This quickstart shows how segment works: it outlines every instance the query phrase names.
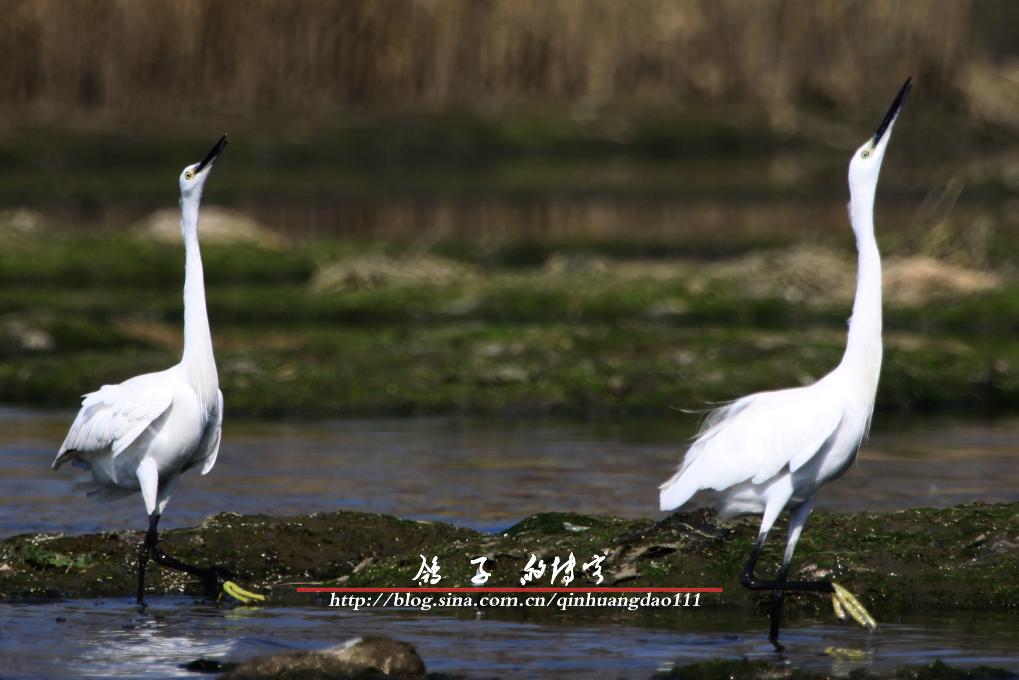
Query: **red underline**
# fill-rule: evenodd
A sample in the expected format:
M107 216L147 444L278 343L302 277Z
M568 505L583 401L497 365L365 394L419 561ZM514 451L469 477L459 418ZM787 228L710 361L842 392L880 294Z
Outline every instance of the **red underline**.
M296 591L302 593L442 593L462 592L483 593L643 593L723 593L723 587L686 588L651 588L629 587L463 587L355 587L344 588L323 587L297 587Z

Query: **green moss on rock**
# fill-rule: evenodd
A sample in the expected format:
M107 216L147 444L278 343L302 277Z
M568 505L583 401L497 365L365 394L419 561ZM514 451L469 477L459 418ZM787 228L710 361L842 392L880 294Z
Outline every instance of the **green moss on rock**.
M546 571L529 585L551 586L552 569L574 559L572 587L595 585L645 587L723 587L724 593L703 595L701 606L765 610L769 597L742 589L738 578L758 528L755 517L724 523L707 511L674 514L660 521L555 513L534 515L501 533L489 534L440 523L403 520L385 515L341 512L289 517L216 515L197 528L167 531L162 536L167 551L189 562L224 564L248 587L271 591L273 603L302 603L312 597L295 592L298 585L375 587L414 586L423 556L438 558L442 586L470 586L477 567L470 560L486 556L487 586L517 586L531 558L545 563ZM879 620L889 612L959 610L1014 610L1019 602L1019 540L1019 504L976 504L940 509L918 509L890 513L814 514L797 550L792 578L832 578L852 590ZM79 536L21 535L0 542L0 595L5 598L129 596L141 532L118 532ZM178 573L153 566L152 592L199 594L201 584ZM786 605L791 612L830 616L830 602L825 598L807 594L789 594ZM757 567L762 575L777 569L783 541L769 542ZM595 567L581 568L601 555L601 582L594 576Z

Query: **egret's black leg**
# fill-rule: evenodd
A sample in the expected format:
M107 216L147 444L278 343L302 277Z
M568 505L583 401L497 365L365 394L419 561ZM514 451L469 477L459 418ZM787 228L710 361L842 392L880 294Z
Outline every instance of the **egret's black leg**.
M797 541L811 509L810 504L803 504L792 511L790 518L789 537L785 554L776 581L761 581L756 579L754 573L760 554L767 536L767 532L763 532L758 536L742 574L742 584L747 588L754 591L772 591L769 640L779 653L785 649L778 641L782 608L786 591L834 593L834 587L830 581L788 581L787 577L794 549Z
M224 568L217 566L204 568L186 563L164 552L159 542L157 528L160 517L158 513L153 513L150 517L149 527L143 545L139 554L139 565L138 604L144 609L144 580L147 563L150 555L158 564L199 577L204 583L207 596L214 597L218 595L224 581L231 577L231 573Z
M772 591L817 592L831 593L835 590L829 581L785 581L781 580L765 581L757 580L753 575L753 570L758 557L752 553L751 558L744 569L742 583L747 588L754 591Z
M157 526L159 519L159 515L154 513L150 517L149 527L139 553L138 562L138 580L137 603L143 611L145 607L144 596L144 585L146 569L149 556L157 540Z
M212 598L217 597L224 582L232 576L230 571L220 566L206 567L200 567L186 563L164 552L157 540L153 548L153 558L158 564L196 576L204 582L206 595Z
M772 599L770 615L770 621L769 640L780 653L784 648L778 641L782 608L784 600L785 589L772 591ZM778 581L783 584L787 582L788 564L784 563L780 569L778 576Z
M751 590L761 590L757 585L759 582L755 580L754 573L758 559L764 543L767 537L767 532L759 534L755 542L747 562L742 573L741 580L743 586Z

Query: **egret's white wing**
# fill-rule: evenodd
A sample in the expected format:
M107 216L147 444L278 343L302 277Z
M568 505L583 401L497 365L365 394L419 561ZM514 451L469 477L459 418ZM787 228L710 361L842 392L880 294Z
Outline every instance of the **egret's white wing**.
M68 459L73 452L85 453L107 451L116 456L129 446L157 419L170 407L174 395L165 373L153 373L136 377L116 385L106 385L95 392L84 395L81 408L53 463L54 470Z
M661 509L673 509L680 506L701 489L723 490L744 482L763 483L785 469L796 470L816 455L837 430L843 418L842 403L824 385L815 384L808 387L754 394L727 405L709 416L704 428L690 447L679 471L661 487Z
M183 469L186 470L202 462L201 474L205 475L214 467L217 458L221 440L224 406L222 391L217 391L218 395L216 409L206 427L193 457Z

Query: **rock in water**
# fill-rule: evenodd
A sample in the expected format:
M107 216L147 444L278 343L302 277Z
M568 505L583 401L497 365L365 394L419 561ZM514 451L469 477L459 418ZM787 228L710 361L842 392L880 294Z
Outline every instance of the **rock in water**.
M289 653L257 658L239 665L222 676L223 680L261 680L273 678L295 678L325 680L374 677L376 673L384 677L407 679L424 678L426 666L411 644L382 637L367 637L353 639L322 651Z

